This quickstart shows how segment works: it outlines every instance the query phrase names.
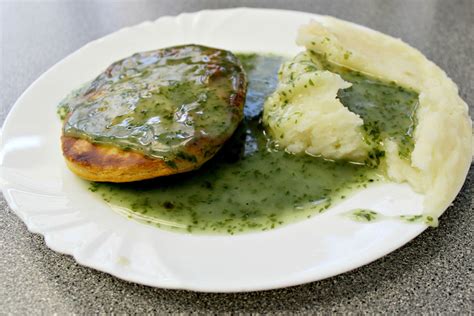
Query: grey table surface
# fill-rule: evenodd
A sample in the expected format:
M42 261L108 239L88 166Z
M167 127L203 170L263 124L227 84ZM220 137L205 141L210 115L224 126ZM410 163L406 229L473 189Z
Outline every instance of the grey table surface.
M47 248L42 237L28 232L24 224L12 213L2 196L0 203L0 313L30 314L115 312L120 313L145 312L199 312L203 313L220 312L307 312L430 313L474 313L473 243L473 219L472 204L474 173L472 165L467 181L454 203L441 218L439 228L429 229L408 244L376 262L330 279L290 288L262 292L227 294L211 294L159 289L125 282L109 275L77 264L70 256L58 254ZM461 96L470 106L474 104L474 1L427 1L325 0L319 1L190 1L180 0L158 1L0 1L0 93L2 122L19 95L42 73L58 61L88 42L124 27L163 16L206 9L242 6L290 9L331 15L361 24L403 39L426 54L429 58L442 67L459 86Z

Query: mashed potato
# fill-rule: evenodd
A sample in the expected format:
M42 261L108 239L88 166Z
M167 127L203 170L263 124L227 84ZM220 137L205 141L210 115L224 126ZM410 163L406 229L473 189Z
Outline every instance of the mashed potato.
M280 78L281 82L276 93L269 97L265 106L265 114L264 118L278 143L288 151L294 153L306 152L311 155L320 156L333 159L350 159L356 161L362 161L366 158L369 147L364 143L361 127L364 122L358 115L349 111L336 97L338 90L347 88L352 85L345 81L338 75L327 71L305 72L303 64L296 62L285 64L281 72ZM298 74L293 79L286 78L290 72ZM318 100L316 107L313 100Z
M324 55L328 61L369 75L419 92L419 105L416 113L417 123L414 135L414 148L409 159L400 158L398 144L388 138L383 142L385 157L383 163L390 179L399 182L407 182L417 191L425 194L424 213L433 217L436 226L438 216L447 208L461 188L470 165L472 154L472 124L466 103L459 97L457 87L443 71L419 52L402 41L374 31L332 18L326 17L323 24L312 22L299 30L297 44L304 46L309 51ZM293 153L305 152L309 154L334 159L347 159L362 162L371 150L364 140L361 128L363 121L359 116L343 106L336 97L338 90L348 88L351 84L343 80L339 75L326 71L306 71L302 61L305 57L304 52L290 62L283 65L279 75L280 83L276 91L269 97L264 106L264 122L280 146Z

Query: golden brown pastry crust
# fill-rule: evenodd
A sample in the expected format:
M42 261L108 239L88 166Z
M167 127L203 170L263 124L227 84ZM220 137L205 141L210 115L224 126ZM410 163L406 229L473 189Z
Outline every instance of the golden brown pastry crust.
M193 170L198 168L205 162L213 156L211 155L207 156L196 146L190 147L188 151L198 157L198 163L177 158L171 164L161 159L151 159L139 153L129 151L125 151L117 147L94 144L86 140L65 136L61 137L62 150L68 167L77 175L87 180L103 182L128 182L149 179L156 177L169 175Z

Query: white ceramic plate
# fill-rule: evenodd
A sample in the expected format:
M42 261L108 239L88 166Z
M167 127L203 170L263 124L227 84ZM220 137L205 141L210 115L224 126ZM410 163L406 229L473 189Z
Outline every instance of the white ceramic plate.
M324 22L324 17L300 12L253 9L234 9L230 10L207 11L163 18L124 29L88 44L54 66L33 83L18 100L5 121L2 138L1 165L2 191L10 206L25 223L30 231L44 235L46 243L53 250L73 256L79 263L133 282L159 287L222 292L259 290L289 286L322 279L350 270L375 260L405 244L426 229L425 224L408 224L392 219L365 224L353 221L340 214L361 207L374 209L386 215L401 215L408 210L421 212L423 197L415 193L407 185L383 184L363 191L319 216L271 231L230 236L200 236L164 231L126 218L114 211L101 200L88 192L84 183L67 169L61 154L59 141L61 126L56 114L56 105L68 92L96 76L112 62L138 52L180 44L195 43L237 51L271 52L292 55L301 50L294 44L297 28L312 19Z

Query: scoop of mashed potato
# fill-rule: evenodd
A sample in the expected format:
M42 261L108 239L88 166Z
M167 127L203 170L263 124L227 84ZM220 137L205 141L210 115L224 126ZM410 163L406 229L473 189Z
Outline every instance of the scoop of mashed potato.
M387 81L393 81L403 87L419 92L419 105L416 114L418 123L414 135L414 147L409 160L400 158L397 143L388 139L384 141L385 158L383 162L389 178L397 182L407 182L417 191L425 194L424 214L434 217L433 224L437 225L437 218L452 202L462 186L472 160L472 123L468 113L468 105L459 97L457 87L443 71L417 50L398 39L333 18L325 17L322 24L314 21L300 28L296 43L314 52L325 56L328 61ZM370 149L363 139L361 128L363 122L361 118L344 107L336 97L338 90L351 86L338 75L328 71L308 70L305 65L303 52L292 61L283 65L279 75L280 82L276 91L269 97L264 106L264 122L280 146L293 153L305 152L312 155L335 159L345 159L363 162Z
M294 61L284 64L279 74L280 83L276 92L268 98L265 104L264 119L277 142L291 153L305 153L316 156L321 156L332 159L349 159L355 161L363 161L366 157L369 149L363 138L361 127L364 121L356 114L351 112L336 98L338 90L350 87L351 83L344 81L340 76L329 71L305 71L304 56L300 55Z

